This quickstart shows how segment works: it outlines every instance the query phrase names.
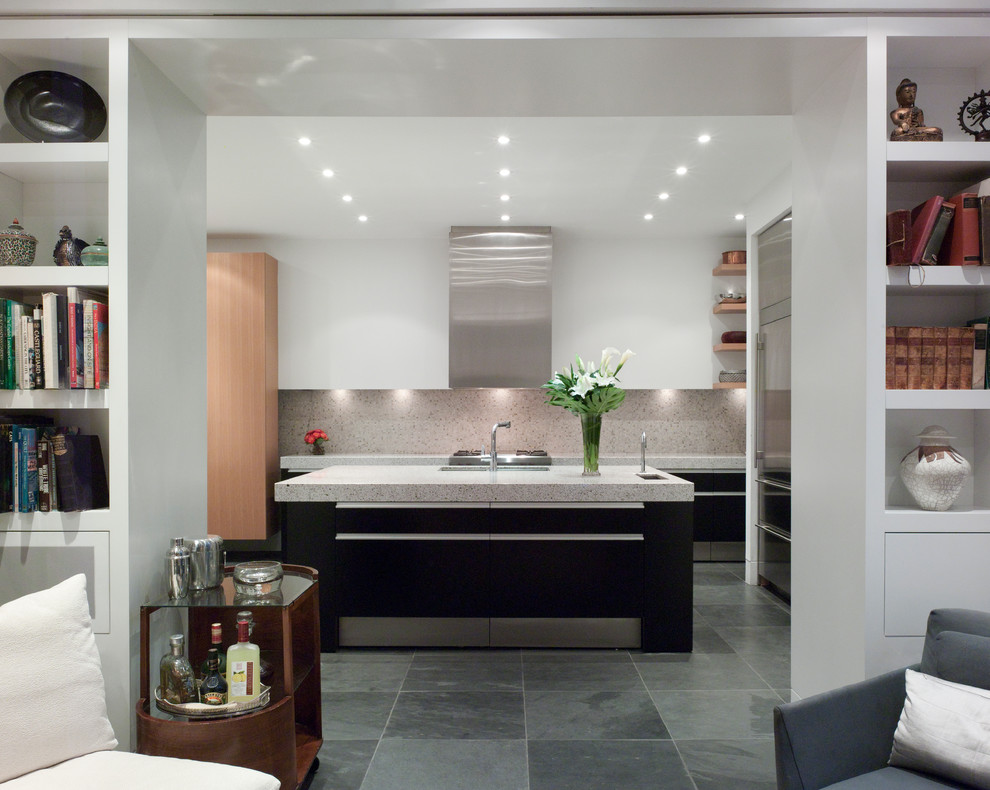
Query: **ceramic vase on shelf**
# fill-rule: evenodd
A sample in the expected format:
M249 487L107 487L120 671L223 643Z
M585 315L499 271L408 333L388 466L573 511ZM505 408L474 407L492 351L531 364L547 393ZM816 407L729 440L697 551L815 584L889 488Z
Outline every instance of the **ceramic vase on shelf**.
M943 511L949 509L958 497L964 484L971 473L970 463L948 444L954 438L941 426L934 425L926 427L918 436L920 444L908 452L901 461L899 472L902 480L917 504L922 510Z
M602 414L585 414L580 414L582 434L583 456L583 476L599 476L599 454Z

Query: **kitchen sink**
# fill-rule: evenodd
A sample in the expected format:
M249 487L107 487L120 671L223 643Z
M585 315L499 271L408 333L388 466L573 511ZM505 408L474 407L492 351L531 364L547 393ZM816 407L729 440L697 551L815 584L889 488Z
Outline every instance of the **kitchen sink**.
M548 466L524 465L500 465L496 468L498 472L507 471L547 471L551 468ZM490 471L487 465L466 465L449 465L440 467L438 471L468 471L479 472Z

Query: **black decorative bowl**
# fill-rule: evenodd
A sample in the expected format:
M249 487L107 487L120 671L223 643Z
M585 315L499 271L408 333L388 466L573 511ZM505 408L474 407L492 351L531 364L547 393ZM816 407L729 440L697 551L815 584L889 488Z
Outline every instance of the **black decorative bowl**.
M107 116L105 104L97 92L85 82L71 75L55 71L35 71L20 76L11 83L4 94L4 108L13 128L34 142L79 142L96 140L106 126Z

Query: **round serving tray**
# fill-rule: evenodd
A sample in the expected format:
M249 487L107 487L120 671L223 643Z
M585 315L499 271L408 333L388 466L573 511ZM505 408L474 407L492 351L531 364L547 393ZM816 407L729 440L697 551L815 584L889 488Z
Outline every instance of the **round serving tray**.
M270 687L262 685L260 695L253 700L245 702L230 702L219 706L209 705L197 702L191 703L173 704L161 698L161 686L155 688L155 703L159 710L175 715L198 719L227 718L246 714L265 707L270 701Z
M11 82L4 95L4 108L12 126L27 138L35 142L86 142L96 140L104 130L107 120L106 106L97 92L83 80L66 73L55 71L36 71L22 75Z

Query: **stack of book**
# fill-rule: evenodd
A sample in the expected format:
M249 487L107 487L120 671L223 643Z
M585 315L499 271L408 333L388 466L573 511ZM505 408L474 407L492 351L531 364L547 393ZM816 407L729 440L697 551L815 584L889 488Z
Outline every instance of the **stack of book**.
M0 511L28 512L73 511L109 507L109 494L100 438L94 435L83 435L74 427L56 427L50 417L18 415L15 423L8 414L0 425Z
M985 388L987 332L985 324L980 336L974 326L952 327L888 326L886 330L886 389L920 389L933 390Z
M990 265L990 178L949 197L935 195L910 210L900 209L887 213L887 265Z
M108 309L105 296L87 293L78 288L68 287L66 294L45 292L39 305L32 305L0 297L0 389L103 389L109 386L108 323Z

